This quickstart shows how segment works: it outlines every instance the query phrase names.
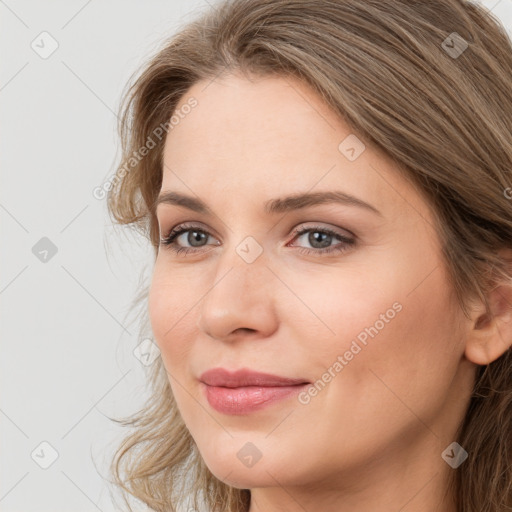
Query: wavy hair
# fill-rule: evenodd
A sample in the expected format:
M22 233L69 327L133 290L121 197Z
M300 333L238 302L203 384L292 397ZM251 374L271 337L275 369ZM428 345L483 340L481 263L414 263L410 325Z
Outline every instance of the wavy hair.
M176 106L193 84L235 71L262 76L294 76L309 85L364 142L380 149L397 163L397 169L431 204L454 292L466 317L471 300L481 299L490 313L487 295L496 282L512 280L512 269L497 251L512 247L512 43L499 20L478 3L457 0L225 0L187 24L168 40L130 81L123 94L119 127L123 158L108 188L108 210L115 223L133 226L147 238L158 254L159 236L154 204L162 183L164 137L155 137L176 113ZM135 497L156 512L175 511L192 499L193 506L215 512L248 512L251 491L230 487L215 477L205 465L177 407L160 357L150 368L149 382L152 395L144 407L129 417L114 421L132 429L118 446L109 471L131 511L127 498ZM510 348L499 358L486 366L477 367L472 397L456 438L470 456L456 471L450 484L459 512L502 512L512 510L512 352ZM151 138L153 145L141 158L134 158ZM137 297L140 304L147 300L147 288Z

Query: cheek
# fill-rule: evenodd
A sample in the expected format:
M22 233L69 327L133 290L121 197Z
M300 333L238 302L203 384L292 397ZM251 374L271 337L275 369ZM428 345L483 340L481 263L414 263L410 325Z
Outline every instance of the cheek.
M318 371L331 365L341 355L352 348L354 352L359 351L355 342L360 346L358 360L372 339L383 338L399 316L403 315L400 290L395 281L377 283L378 276L354 267L347 268L330 269L311 275L291 272L283 278L294 291L297 297L291 296L285 301L283 296L281 302L280 316L287 327L293 325L297 349L304 348L306 353L302 354L304 361L315 361L313 368Z
M186 355L190 337L189 327L193 313L192 307L197 301L197 297L192 296L193 291L190 286L185 286L180 279L179 275L173 274L172 280L168 272L164 271L157 261L154 271L148 297L148 313L155 340L161 352L163 361L167 369L177 371L184 366L183 360Z
M368 303L373 313L371 318L365 317L367 322L362 329L352 324L356 328L351 339L357 339L357 331L368 334L365 345L359 343L362 349L345 368L343 382L339 379L336 393L343 393L346 400L351 396L361 418L367 416L368 421L379 411L394 412L393 417L405 419L410 414L409 407L424 420L435 417L445 401L463 352L454 312L446 283L440 273L412 293L397 293L401 309L394 316L385 314L389 322L378 321L380 313L384 313L389 301L380 302L380 306L376 307L376 303Z
M364 278L356 272L348 273L336 280L343 288L324 282L322 289L305 285L301 292L311 300L307 303L322 322L316 321L310 314L309 328L303 321L300 338L309 344L314 339L314 349L304 350L313 379L320 379L324 376L330 383L318 394L324 397L316 401L319 406L324 399L333 401L333 407L338 403L350 403L360 417L373 414L384 407L403 411L404 407L397 396L406 403L425 408L426 414L433 412L445 398L463 353L460 333L457 327L457 314L446 276L440 267L419 286L415 286L431 268L425 265L407 275L396 266L372 275L368 272Z
M185 373L190 366L190 353L193 345L191 333L191 321L194 312L193 307L199 298L190 296L193 292L192 287L186 285L184 281L173 271L171 280L169 271L156 263L148 298L148 312L154 338L160 350L162 360L174 398L187 426L190 426L189 422L197 412L195 401L191 401L189 393L183 389L189 388L189 376Z

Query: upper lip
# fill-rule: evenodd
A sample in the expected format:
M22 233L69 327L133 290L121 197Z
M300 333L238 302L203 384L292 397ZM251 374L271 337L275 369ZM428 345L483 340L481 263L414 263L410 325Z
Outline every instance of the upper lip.
M309 383L304 379L289 378L265 373L257 372L247 369L242 369L232 372L223 368L214 368L204 372L200 377L200 381L210 386L214 386L234 388L248 386L274 387L283 386L289 386Z

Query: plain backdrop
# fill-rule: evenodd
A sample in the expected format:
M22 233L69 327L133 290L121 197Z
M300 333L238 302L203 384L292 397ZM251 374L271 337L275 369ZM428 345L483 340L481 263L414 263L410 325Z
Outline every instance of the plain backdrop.
M148 368L133 351L142 342L138 326L126 317L139 280L150 278L152 251L143 239L113 228L107 215L105 200L96 199L92 192L112 175L119 149L116 133L116 116L123 88L130 77L160 45L180 27L216 0L87 0L0 0L0 45L1 165L0 216L2 233L0 286L2 355L0 359L0 512L115 511L101 473L105 476L111 448L124 432L107 418L133 413L144 401L147 391L145 377ZM512 38L512 0L483 0L483 4L501 19Z

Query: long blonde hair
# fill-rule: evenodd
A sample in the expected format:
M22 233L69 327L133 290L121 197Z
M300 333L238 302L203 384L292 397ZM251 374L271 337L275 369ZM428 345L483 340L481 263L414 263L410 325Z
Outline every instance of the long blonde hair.
M512 246L512 201L505 191L512 191L512 44L499 20L478 4L454 0L227 0L186 26L154 56L125 92L119 126L123 155L108 195L109 212L116 223L132 225L146 235L157 255L159 239L154 204L162 183L162 149L166 137L154 137L156 128L166 125L192 84L233 70L264 75L292 75L304 81L368 144L376 146L396 161L397 167L431 204L457 300L467 316L469 301L480 298L488 308L487 293L496 281L512 279L509 266L497 253L499 249ZM251 491L233 488L218 480L206 467L178 411L161 359L151 366L150 385L153 394L144 408L118 422L132 429L117 450L111 468L114 483L122 490L125 501L132 495L156 512L174 510L185 503L187 492L197 510L203 505L211 512L248 512ZM460 512L501 512L512 508L512 353L510 349L490 365L478 367L473 395L457 439L470 456L453 474L451 488ZM156 146L127 168L126 164L151 136ZM147 298L147 289L138 298L142 304Z

